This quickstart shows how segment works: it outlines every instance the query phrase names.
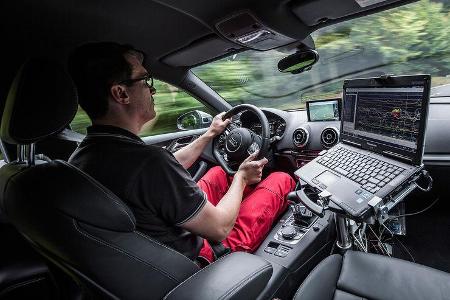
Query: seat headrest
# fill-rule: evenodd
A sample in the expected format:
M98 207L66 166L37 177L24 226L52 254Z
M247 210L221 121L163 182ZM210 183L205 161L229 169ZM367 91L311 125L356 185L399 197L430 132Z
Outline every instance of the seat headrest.
M71 122L77 112L78 104L77 95L75 86L70 77L63 67L54 62L43 59L35 59L29 60L22 65L13 81L7 97L1 123L0 136L2 140L12 144L31 144L61 131Z

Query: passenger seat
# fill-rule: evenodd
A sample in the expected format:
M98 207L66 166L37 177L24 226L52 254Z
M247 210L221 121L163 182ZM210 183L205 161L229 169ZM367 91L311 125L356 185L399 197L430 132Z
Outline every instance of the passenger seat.
M431 300L450 299L450 274L421 265L402 260L374 254L352 251L348 251L343 255L332 255L323 260L307 277L294 296L294 300L347 300L366 299L407 300L422 300L427 299Z

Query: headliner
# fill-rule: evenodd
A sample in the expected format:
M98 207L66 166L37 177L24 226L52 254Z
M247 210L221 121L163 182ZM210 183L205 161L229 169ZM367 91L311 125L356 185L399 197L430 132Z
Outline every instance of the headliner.
M368 7L360 7L355 0L177 0L85 0L71 1L45 0L4 0L0 6L3 52L5 56L3 67L1 89L7 89L14 73L27 56L48 56L65 63L68 54L75 46L88 41L114 41L131 44L147 53L149 60L149 66L156 77L168 72L177 72L234 53L245 50L244 46L237 44L220 34L216 27L218 23L231 15L244 10L249 12L268 28L286 36L285 45L301 41L316 29L351 18L411 2L402 0L387 0Z

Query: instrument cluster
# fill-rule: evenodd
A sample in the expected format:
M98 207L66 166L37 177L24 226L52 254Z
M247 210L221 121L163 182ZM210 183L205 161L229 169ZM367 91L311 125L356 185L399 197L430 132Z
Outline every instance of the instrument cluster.
M269 122L270 138L272 138L276 136L280 138L283 136L286 128L286 122L280 117L276 115L266 111L264 112ZM247 111L240 115L240 122L242 126L251 130L257 134L261 136L261 125L259 120L256 115L251 112Z

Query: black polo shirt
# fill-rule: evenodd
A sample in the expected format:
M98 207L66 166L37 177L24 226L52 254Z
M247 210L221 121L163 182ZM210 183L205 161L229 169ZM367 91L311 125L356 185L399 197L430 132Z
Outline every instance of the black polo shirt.
M206 196L193 180L188 172L184 169L170 152L162 148L145 144L139 137L124 129L112 126L94 125L87 129L88 134L71 157L69 162L86 172L113 192L127 204L134 213L137 223L137 229L187 256L192 259L196 259L203 242L201 238L183 229L179 226L196 215L206 203Z

